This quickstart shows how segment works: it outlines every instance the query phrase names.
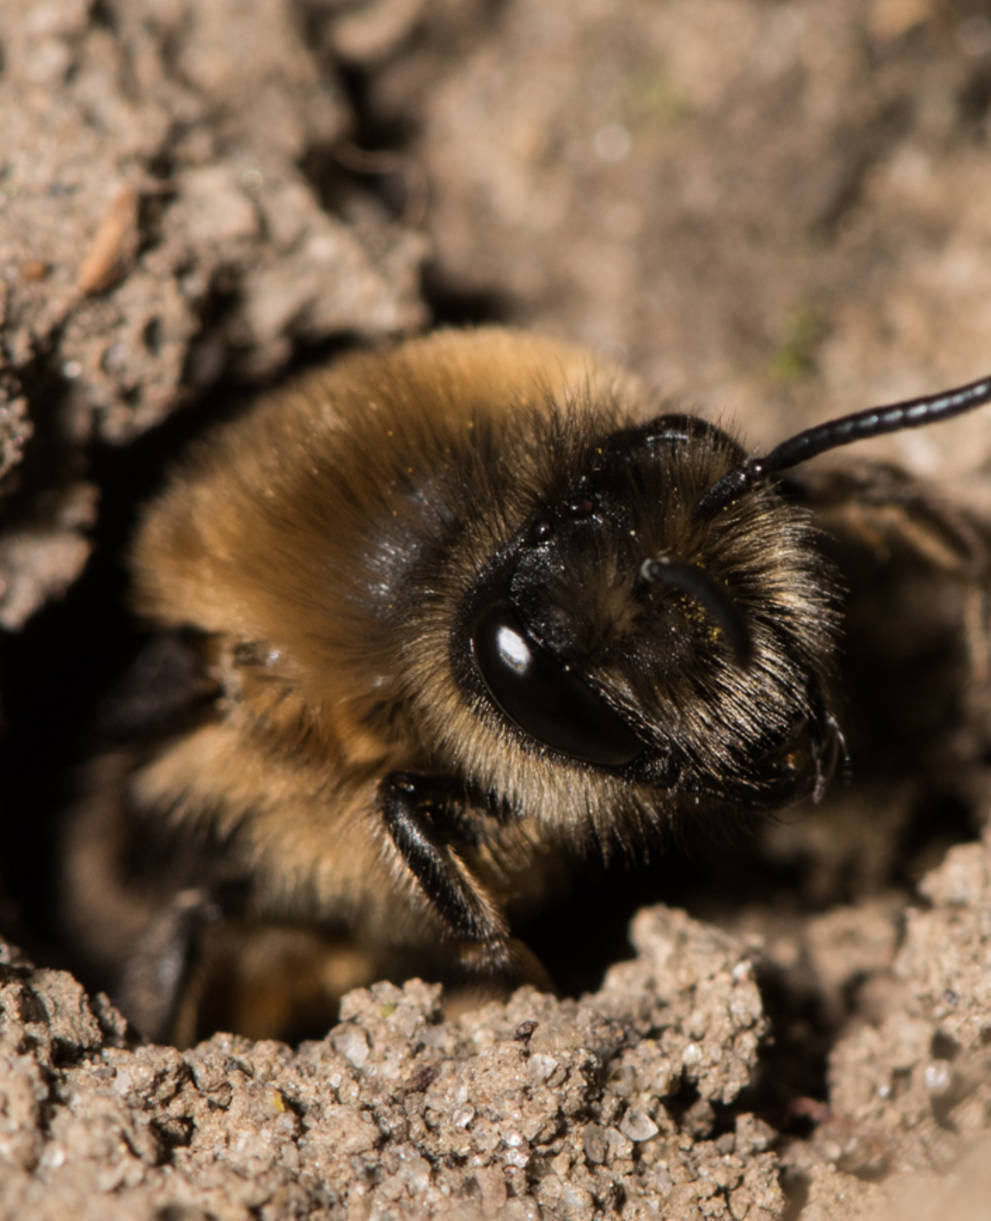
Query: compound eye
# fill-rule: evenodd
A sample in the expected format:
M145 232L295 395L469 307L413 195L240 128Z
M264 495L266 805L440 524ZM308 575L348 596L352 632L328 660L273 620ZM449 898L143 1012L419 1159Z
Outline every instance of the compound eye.
M569 671L549 652L530 638L510 603L502 601L485 609L475 622L470 642L475 663L495 704L516 725L536 740L578 760L604 766L621 766L638 757L644 745L623 720L577 676Z

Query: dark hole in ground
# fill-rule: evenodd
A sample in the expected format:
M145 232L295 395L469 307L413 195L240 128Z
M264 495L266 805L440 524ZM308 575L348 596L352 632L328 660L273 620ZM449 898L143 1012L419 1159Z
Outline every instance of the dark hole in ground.
M0 931L40 961L71 966L57 935L58 879L56 865L59 818L76 797L80 764L94 751L94 725L109 697L133 663L145 639L127 606L126 548L141 506L155 493L167 471L203 432L244 410L251 396L265 387L223 379L213 384L202 403L192 402L124 449L102 445L90 454L89 476L100 489L100 512L93 536L93 553L83 574L63 599L46 604L18 634L0 637L0 666L4 679L4 732L0 739L0 773L4 778L4 844L0 859ZM36 483L51 484L53 470L70 461L49 430L40 428L19 471L19 489L4 502L5 517L16 520L21 500L30 505ZM298 351L297 367L329 359L355 342L344 335L334 342ZM53 406L59 389L40 364L38 378L24 386L31 397Z

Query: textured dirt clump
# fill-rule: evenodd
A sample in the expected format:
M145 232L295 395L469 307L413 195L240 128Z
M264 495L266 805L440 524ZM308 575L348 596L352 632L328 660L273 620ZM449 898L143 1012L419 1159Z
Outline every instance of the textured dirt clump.
M988 986L991 937L986 915L991 894L991 840L959 846L921 882L920 891L928 902L898 915L908 925L891 939L897 947L890 970L861 974L859 1012L828 1053L828 1105L810 1141L791 1144L783 1159L793 1183L800 1181L807 1198L802 1218L897 1216L935 1219L952 1199L953 1216L982 1217L986 1202L991 1026Z
M609 973L600 994L564 1002L525 988L510 1000L445 1021L438 986L381 984L348 996L339 1023L323 1041L290 1048L219 1035L186 1053L155 1047L128 1048L121 1020L103 1001L89 1001L70 975L9 962L0 968L3 1193L0 1205L7 1215L104 1217L111 1198L116 1217L144 1217L169 1207L221 1218L339 1215L536 1216L656 1215L651 1202L663 1198L674 1216L773 1218L783 1204L769 1126L745 1110L725 1111L752 1079L765 1024L749 952L735 939L662 909L638 916L634 936L640 956Z
M7 541L0 551L0 624L13 629L78 574L87 556L86 531L94 522L93 508L79 509L87 449L96 442L129 442L224 373L267 374L284 365L297 345L346 333L375 337L411 328L425 317L416 289L423 239L393 223L369 196L342 188L341 208L329 212L300 165L345 137L353 120L336 77L313 56L291 5L163 2L148 5L3 1L0 102L5 134L0 180L0 314L4 376L0 400L0 476L24 456L46 466L24 475L49 486L31 504L9 512ZM42 557L37 567L23 560L26 552Z
M834 1159L859 1170L877 1172L896 1167L947 1167L953 1163L960 1140L974 1140L984 1133L991 1108L991 933L986 914L991 910L991 839L958 847L922 881L920 892L931 906L909 910L903 940L894 962L894 994L898 999L878 1024L854 1030L840 1040L830 1057L831 1103L836 1117L819 1130L818 1140Z
M0 931L32 952L0 958L0 1217L245 1218L320 1217L874 1219L984 1218L991 1189L991 839L991 705L979 595L988 573L940 581L923 565L896 617L854 619L837 668L866 675L842 717L852 742L864 742L893 709L896 730L853 758L855 785L768 822L754 837L657 853L628 944L604 931L643 880L578 893L581 919L562 918L560 956L579 960L577 999L527 991L456 1015L433 984L381 985L351 995L327 1038L295 1048L220 1034L187 1051L142 1044L109 1003L58 969L51 842L89 748L89 730L133 637L120 567L135 509L189 437L294 365L437 321L507 320L548 330L630 365L682 407L726 422L756 448L831 414L963 382L987 372L991 319L991 20L978 0L673 0L440 1L237 0L0 0L0 809ZM939 428L899 434L855 451L908 466L934 499L991 518L991 432L987 410ZM901 560L881 537L852 585L880 590ZM904 626L919 611L930 628L920 651Z

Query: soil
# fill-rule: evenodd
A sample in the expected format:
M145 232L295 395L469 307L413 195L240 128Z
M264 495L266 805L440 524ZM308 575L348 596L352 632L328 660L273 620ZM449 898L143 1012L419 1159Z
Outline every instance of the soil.
M0 716L5 849L0 859L0 927L10 944L0 964L0 1216L152 1218L390 1217L771 1219L984 1217L991 1188L991 755L986 697L957 735L953 775L905 768L769 824L749 843L698 845L653 879L652 904L633 916L629 941L587 966L578 999L532 991L448 1017L435 984L383 984L350 995L327 1038L293 1047L221 1034L187 1051L141 1043L108 1001L69 975L51 922L53 841L82 759L94 711L126 661L129 627L120 559L136 507L188 439L256 388L342 348L449 322L503 319L560 335L631 366L664 393L734 427L756 449L822 417L970 380L987 371L991 310L991 20L978 0L622 0L374 0L30 0L0 0ZM991 516L991 427L980 412L943 427L890 436L857 452L906 465L949 498ZM581 960L588 929L573 925L571 952Z

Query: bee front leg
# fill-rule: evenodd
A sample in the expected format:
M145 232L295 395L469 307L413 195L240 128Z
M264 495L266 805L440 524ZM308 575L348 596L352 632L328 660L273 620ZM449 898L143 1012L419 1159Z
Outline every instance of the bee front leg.
M505 917L451 844L458 834L451 815L457 796L451 781L445 778L406 772L392 772L381 784L381 799L386 828L404 860L433 906L461 940L492 948L495 966L508 941L508 928Z
M459 818L465 797L463 790L449 778L406 772L391 772L382 783L380 793L385 826L403 859L431 903L460 942L458 954L461 965L473 973L504 976L517 983L527 981L542 987L551 987L546 971L528 948L509 936L507 918L455 848L452 841L468 839Z

